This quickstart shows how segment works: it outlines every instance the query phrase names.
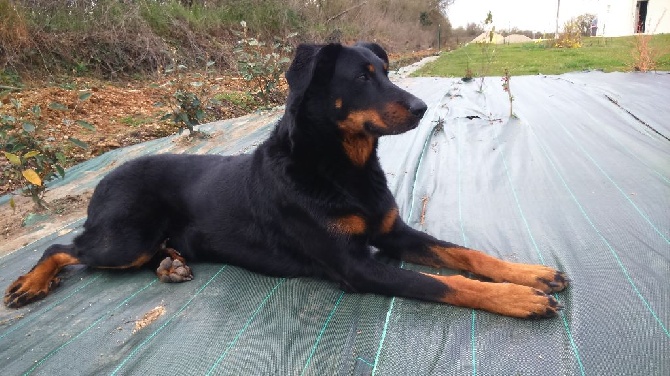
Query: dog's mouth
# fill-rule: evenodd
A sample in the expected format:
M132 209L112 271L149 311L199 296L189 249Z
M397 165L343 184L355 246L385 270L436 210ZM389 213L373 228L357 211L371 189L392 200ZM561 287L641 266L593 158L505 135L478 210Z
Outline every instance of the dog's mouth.
M377 137L388 135L397 135L415 129L419 124L425 112L426 108L425 103L417 99L416 103L408 104L404 102L390 102L380 108L363 109L359 110L351 111L344 120L338 122L339 128L346 133L364 133L370 136Z
M371 122L365 122L364 127L365 131L370 134L374 136L379 137L389 135L396 135L401 134L414 129L419 125L421 118L413 117L413 119L409 119L401 123L393 122L386 122L382 128L376 124Z

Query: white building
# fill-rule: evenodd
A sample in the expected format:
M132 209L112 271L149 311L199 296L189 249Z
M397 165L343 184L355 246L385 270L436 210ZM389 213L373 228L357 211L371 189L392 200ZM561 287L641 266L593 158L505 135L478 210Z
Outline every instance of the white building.
M597 28L596 35L611 37L630 35L641 33L653 34L670 33L670 0L647 0L643 1L635 0L599 0L599 10L597 16Z

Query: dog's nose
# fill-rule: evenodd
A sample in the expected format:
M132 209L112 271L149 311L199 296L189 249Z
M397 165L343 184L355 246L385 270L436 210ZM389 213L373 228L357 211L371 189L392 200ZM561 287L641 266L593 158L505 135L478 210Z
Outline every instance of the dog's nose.
M409 103L409 112L413 114L415 116L421 118L425 113L427 109L427 107L426 103L421 100L417 98L416 98Z

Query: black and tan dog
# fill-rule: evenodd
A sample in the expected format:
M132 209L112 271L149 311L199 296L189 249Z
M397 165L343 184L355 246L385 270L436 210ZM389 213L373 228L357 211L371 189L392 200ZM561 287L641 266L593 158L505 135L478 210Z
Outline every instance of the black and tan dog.
M131 268L160 263L156 271L162 282L181 282L193 278L185 260L228 263L269 275L290 277L311 276L337 281L346 291L406 297L470 307L515 317L534 318L554 316L560 307L551 294L568 286L564 274L549 267L506 262L476 251L436 239L411 228L401 220L376 154L378 137L402 133L416 127L427 109L424 102L391 83L388 78L388 58L384 50L376 44L359 44L352 47L330 45L300 45L286 77L291 88L285 113L270 136L253 154L237 156L194 155L159 155L140 158L120 166L101 181L93 194L83 232L71 245L51 245L34 268L7 287L4 302L8 307L19 307L44 297L59 281L57 274L66 265L83 264L96 268ZM439 276L407 270L379 261L370 246L386 257L438 268L447 267L471 272L493 282L484 282L459 275Z

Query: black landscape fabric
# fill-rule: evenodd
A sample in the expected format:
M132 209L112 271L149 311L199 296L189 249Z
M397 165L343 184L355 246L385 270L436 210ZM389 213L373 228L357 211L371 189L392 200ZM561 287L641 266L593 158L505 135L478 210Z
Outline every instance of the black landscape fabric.
M230 265L193 264L195 280L180 284L162 284L149 272L109 272L69 266L60 287L43 301L17 310L0 307L0 375L211 375L670 375L670 73L606 73L593 72L548 76L511 77L514 117L509 117L509 100L498 78L486 78L480 93L479 82L462 83L459 79L417 78L401 80L399 84L426 101L430 108L418 129L405 134L383 138L378 151L404 220L442 239L485 251L506 260L550 265L567 272L573 284L555 297L566 307L556 319L525 321L452 306L390 297L344 293L331 283L312 279L284 279L261 276ZM55 182L50 189L74 192L92 188L102 175L126 158L163 151L233 154L249 151L266 137L282 110L202 126L214 137L185 146L171 137L112 152L69 170L65 181ZM24 247L0 257L0 287L2 291L19 275L28 271L49 244L67 242L81 230L83 219L59 228ZM429 270L420 266L405 264L405 268Z

